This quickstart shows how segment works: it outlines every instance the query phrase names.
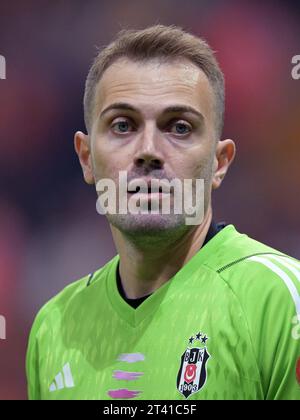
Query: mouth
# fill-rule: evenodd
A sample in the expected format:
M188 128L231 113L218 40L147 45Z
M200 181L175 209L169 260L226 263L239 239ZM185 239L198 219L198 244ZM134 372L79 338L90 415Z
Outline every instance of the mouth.
M146 189L141 187L142 186L137 186L136 188L132 190L133 189L128 190L128 193L133 194L138 194L136 193L145 194L162 193L163 193L163 189L161 186L157 188L151 188L151 186L148 186Z
M131 181L130 181L128 185L127 192L132 195L134 194L145 195L161 195L170 194L170 185L163 180L155 179L148 180L140 179L135 179Z

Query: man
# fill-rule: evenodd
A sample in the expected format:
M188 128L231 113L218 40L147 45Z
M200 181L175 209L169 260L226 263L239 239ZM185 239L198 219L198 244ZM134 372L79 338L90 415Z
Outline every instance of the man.
M42 308L35 321L31 334L27 357L27 372L30 399L190 399L300 399L299 373L300 263L282 253L237 232L233 225L216 224L212 219L211 192L219 187L235 155L235 145L231 139L221 140L224 106L224 83L222 73L211 50L204 41L177 28L158 25L139 31L122 31L115 41L98 54L87 77L84 105L87 134L80 132L75 133L75 146L86 183L97 185L105 178L119 186L120 173L125 172L128 177L126 198L136 200L144 210L157 206L158 212L106 212L118 255L96 272L70 285ZM175 190L151 189L152 180L193 180L190 196L197 198L196 180L204 180L202 220L196 224L186 224L188 210L175 213ZM170 213L162 212L162 203L167 197L170 201ZM146 190L131 183L145 183Z

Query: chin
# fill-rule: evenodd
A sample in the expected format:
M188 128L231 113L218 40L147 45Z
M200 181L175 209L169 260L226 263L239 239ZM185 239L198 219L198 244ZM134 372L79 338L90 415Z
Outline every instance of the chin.
M184 226L185 228L185 219L183 215L165 215L157 214L159 215L149 214L140 214L138 215L107 215L107 218L110 224L125 234L132 235L151 235L159 235L167 234L173 231L181 231Z

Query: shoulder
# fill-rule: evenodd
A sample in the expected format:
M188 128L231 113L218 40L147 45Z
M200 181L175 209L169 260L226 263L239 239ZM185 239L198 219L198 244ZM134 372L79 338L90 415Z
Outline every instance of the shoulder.
M219 254L220 258L210 258L209 266L226 286L230 292L234 302L235 314L242 317L250 338L249 342L255 356L260 374L265 397L269 399L284 399L299 398L299 388L296 381L295 368L299 356L300 346L300 262L296 259L266 245L239 233L232 227L223 240L219 241L213 255Z
M290 307L295 313L300 314L300 262L296 259L268 246L246 236L240 239L239 248L242 244L243 251L234 251L235 246L233 243L233 253L224 265L218 267L217 271L220 276L233 291L241 300L247 300L254 305L260 304L274 305L286 303L286 308Z
M48 301L38 312L33 323L30 335L32 337L37 337L42 327L47 328L47 324L49 323L53 324L59 321L63 314L70 306L74 302L83 304L88 300L87 297L94 294L94 287L97 285L102 286L109 271L115 264L119 256L116 256L105 265L94 272L90 273L76 281L73 282L66 287L55 296Z
M227 289L235 303L235 307L242 315L252 335L257 335L259 340L260 331L264 330L266 338L270 333L274 337L281 337L283 329L290 337L293 330L300 321L300 262L296 259L249 237L247 235L238 233L233 226L228 226L226 231L217 241L209 253L207 264L215 273ZM222 234L222 230L217 236Z
M300 290L300 262L296 259L280 251L262 243L236 231L234 227L231 225L226 227L224 234L221 231L213 249L211 251L212 256L208 257L207 265L219 275L220 277L235 294L242 297L243 293L249 298L252 290L256 294L257 302L264 296L268 296L272 292L279 295L286 300L290 300L297 306L297 310L300 312L299 296Z

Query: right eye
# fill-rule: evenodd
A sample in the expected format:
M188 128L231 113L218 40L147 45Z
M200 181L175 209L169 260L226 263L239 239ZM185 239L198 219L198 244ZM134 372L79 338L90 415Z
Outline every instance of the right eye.
M132 129L134 128L131 122L125 119L119 119L121 120L114 121L112 125L111 126L112 131L118 134L125 134L134 130Z

